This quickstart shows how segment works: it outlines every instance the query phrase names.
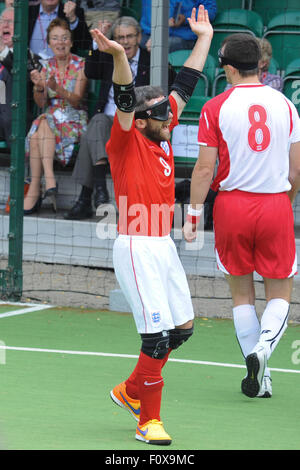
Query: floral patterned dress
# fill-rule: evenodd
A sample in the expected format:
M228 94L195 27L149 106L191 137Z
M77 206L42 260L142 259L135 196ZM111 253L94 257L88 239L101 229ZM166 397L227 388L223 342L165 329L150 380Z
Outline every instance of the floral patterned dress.
M64 165L68 164L71 158L74 149L74 145L79 142L82 133L86 132L88 116L84 106L77 108L72 107L68 102L57 95L58 94L48 87L48 106L44 113L34 120L26 139L26 153L29 153L29 144L30 138L37 130L42 119L46 118L49 126L55 136L56 144L55 158L59 160ZM68 91L73 92L75 87L77 77L80 69L84 68L84 59L71 53L70 60L66 72L64 80L60 80L56 63L56 58L54 57L44 62L44 66L43 71L46 77L46 82L54 72L58 84L64 87Z

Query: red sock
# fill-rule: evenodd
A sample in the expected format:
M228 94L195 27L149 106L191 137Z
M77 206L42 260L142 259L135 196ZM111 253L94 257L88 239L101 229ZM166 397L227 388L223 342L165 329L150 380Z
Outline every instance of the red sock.
M135 367L135 368L131 374L125 382L126 386L126 391L129 396L133 399L139 399L139 393L137 380L137 376L139 364L139 359ZM165 367L164 366L167 361L172 350L172 349L169 348L167 355L162 359L162 367Z
M141 351L139 361L139 365L137 373L137 380L139 393L139 397L141 402L141 411L139 424L142 425L146 422L152 419L160 420L160 413L162 390L164 383L161 375L162 363L162 359L155 359L148 356Z
M126 388L126 392L129 396L130 398L135 399L139 399L139 394L137 380L137 374L139 363L139 361L138 361L135 367L135 368L131 374L125 382Z

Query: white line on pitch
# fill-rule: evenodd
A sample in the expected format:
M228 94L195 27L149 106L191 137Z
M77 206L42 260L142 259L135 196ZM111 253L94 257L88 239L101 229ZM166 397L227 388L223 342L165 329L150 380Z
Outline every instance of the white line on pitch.
M25 308L11 311L0 314L0 319L2 318L19 315L30 313L36 311L52 308L52 306L47 304L35 304L17 303L1 301L0 305L21 306L26 306Z
M79 355L109 357L128 358L132 358L136 359L139 357L136 355L123 354L109 353L100 352L80 351L66 350L48 349L37 348L21 347L16 347L10 346L0 345L0 349L20 351L33 352L39 352L54 353L70 355ZM224 367L237 368L245 368L245 366L237 364L224 363L205 361L182 359L171 358L168 360L172 362L187 363L202 365L207 365ZM275 371L279 372L300 374L300 370L286 369L274 368L270 368L271 371Z

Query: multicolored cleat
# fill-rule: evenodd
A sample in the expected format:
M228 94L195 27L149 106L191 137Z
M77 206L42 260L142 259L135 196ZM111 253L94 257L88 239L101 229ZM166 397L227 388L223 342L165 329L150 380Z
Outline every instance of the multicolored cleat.
M165 432L162 422L156 419L152 419L142 425L142 426L138 425L136 431L136 439L144 442L149 444L162 445L170 445L172 441L171 437Z
M110 395L112 399L116 404L125 409L131 414L136 421L139 421L140 415L140 400L130 398L127 394L126 391L126 387L125 382L122 382L111 390Z

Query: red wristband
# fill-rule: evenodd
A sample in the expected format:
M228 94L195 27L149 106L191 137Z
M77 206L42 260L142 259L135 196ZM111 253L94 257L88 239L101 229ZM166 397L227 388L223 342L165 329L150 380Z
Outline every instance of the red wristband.
M189 214L187 214L186 219L189 222L196 225L200 222L200 216L193 216Z

